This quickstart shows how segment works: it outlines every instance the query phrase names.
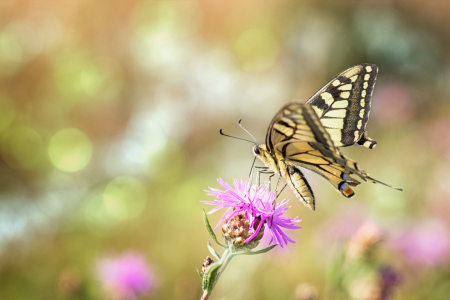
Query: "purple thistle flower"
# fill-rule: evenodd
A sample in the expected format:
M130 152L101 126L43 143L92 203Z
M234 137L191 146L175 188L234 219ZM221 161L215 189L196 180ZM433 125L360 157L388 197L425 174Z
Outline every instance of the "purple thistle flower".
M448 262L450 253L450 236L447 228L443 224L436 222L423 222L410 227L402 233L390 243L393 248L399 251L406 260L412 263L424 266L434 266Z
M221 179L217 179L224 191L212 188L206 193L217 198L215 201L200 201L206 204L218 206L214 208L207 214L215 212L223 208L227 208L225 213L213 231L217 230L224 220L228 220L240 212L245 212L245 218L250 221L250 226L252 229L256 220L261 220L252 235L247 238L244 242L249 242L258 235L264 223L267 229L271 233L272 238L270 243L274 242L282 247L289 242L296 243L283 232L283 229L301 229L294 224L301 222L298 217L292 218L283 217L284 212L291 207L287 205L288 201L286 198L274 206L275 192L268 192L268 185L263 185L256 187L250 187L249 183L242 181L234 180L234 189L227 183Z
M399 273L391 267L389 266L384 266L380 268L381 282L380 296L379 299L381 300L385 300L390 299L391 293L392 295L392 290L400 283L401 279L401 277Z
M146 262L146 261L143 255L137 252L126 252L120 256L112 257L107 257L100 259L97 263L97 274L98 278L102 283L105 289L111 296L111 298L118 300L131 300L135 299L139 296L148 295L151 290L155 285L155 281L154 276Z

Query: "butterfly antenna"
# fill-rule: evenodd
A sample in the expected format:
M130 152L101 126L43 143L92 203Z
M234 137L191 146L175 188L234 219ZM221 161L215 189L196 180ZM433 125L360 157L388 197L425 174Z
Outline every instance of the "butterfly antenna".
M221 135L226 136L228 137L237 139L246 141L256 145L258 145L258 144L249 140L245 139L232 136L225 134L221 131L223 130L221 128L220 131L219 131Z
M240 124L242 120L243 119L239 119L238 124L239 128L240 127L251 136L254 140L256 144L258 144L256 140L251 133L247 130Z

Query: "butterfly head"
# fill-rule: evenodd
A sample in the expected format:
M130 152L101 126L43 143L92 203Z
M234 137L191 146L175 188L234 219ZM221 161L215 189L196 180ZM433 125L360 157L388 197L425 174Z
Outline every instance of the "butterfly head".
M263 144L261 145L256 144L253 148L253 154L257 157L271 170L277 173L278 168L276 163L274 159L267 149L266 145Z
M259 145L255 145L253 149L253 152L255 156L259 156L261 153L261 151L259 149Z
M268 153L267 149L265 145L260 145L256 144L253 148L253 154L260 159L263 163L267 165L267 159L266 154L268 154Z
M238 126L240 127L246 132L253 138L254 142L249 140L228 135L223 133L221 128L220 133L221 135L237 139L246 141L251 143L254 144L253 149L253 154L261 160L266 166L272 170L277 170L276 162L267 149L266 145L262 144L262 145L258 144L256 140L251 133L244 128L241 124L242 119L241 118L238 122Z

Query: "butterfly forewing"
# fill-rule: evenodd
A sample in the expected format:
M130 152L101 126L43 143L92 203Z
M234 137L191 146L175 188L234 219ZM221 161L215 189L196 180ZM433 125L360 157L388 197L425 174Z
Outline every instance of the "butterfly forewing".
M270 124L266 137L266 144L269 150L270 151L274 151L275 145L279 146L285 142L289 143L295 140L307 142L318 142L332 151L338 151L330 137L330 136L321 124L312 107L298 102L293 102L283 107Z
M369 117L371 106L371 102L372 94L378 71L378 66L371 64L361 64L349 68L334 77L309 99L306 103L312 106L320 119L322 124L329 134L334 143L338 147L349 146L357 143L369 148L373 148L377 143L364 134Z

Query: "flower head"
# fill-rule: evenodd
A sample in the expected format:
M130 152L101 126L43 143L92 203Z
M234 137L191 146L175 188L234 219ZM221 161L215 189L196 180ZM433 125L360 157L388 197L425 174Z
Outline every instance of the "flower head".
M378 226L373 223L367 222L360 227L356 233L352 238L348 246L347 253L348 257L355 259L359 259L363 257L370 258L372 253L374 252L375 246L382 240L382 235Z
M203 262L202 267L202 272L201 270L202 275L206 271L208 267L214 263L214 259L213 261L208 255Z
M113 299L120 300L129 300L136 299L138 296L147 295L154 286L155 282L154 277L147 264L144 257L140 253L134 252L127 252L120 256L112 257L106 257L99 260L97 264L97 274L105 289L109 293Z
M218 190L211 187L207 194L218 198L213 201L202 201L203 203L211 205L218 205L209 212L210 214L223 208L227 208L227 210L214 230L218 228L223 221L230 220L236 215L241 214L245 219L249 221L249 226L251 233L244 242L247 243L259 235L263 224L272 236L272 242L281 246L285 245L289 242L296 243L283 232L283 229L300 229L294 224L301 221L296 218L288 218L283 216L284 212L289 208L287 205L288 201L287 199L275 204L275 192L269 192L267 185L256 186L250 187L249 183L242 181L234 180L234 188L221 179L217 179L219 183L224 190Z
M415 264L425 266L434 266L448 262L450 253L450 235L447 228L441 223L428 221L430 222L424 222L411 226L391 242L391 246L402 254L402 257L408 261Z
M396 270L389 266L384 266L380 268L381 281L380 286L381 284L380 293L381 291L379 298L381 300L385 300L390 299L390 297L392 293L394 288L399 284L401 280L401 276L400 275Z
M226 221L222 227L222 235L225 239L228 244L232 244L239 247L243 247L249 249L253 249L259 245L260 241L264 234L264 227L260 226L262 222L261 222L260 218L256 218L252 226L250 226L250 222L245 216L245 212L241 211L240 213L234 215L233 217Z

